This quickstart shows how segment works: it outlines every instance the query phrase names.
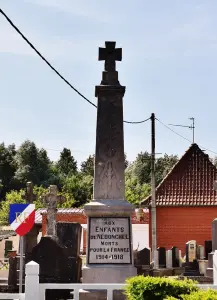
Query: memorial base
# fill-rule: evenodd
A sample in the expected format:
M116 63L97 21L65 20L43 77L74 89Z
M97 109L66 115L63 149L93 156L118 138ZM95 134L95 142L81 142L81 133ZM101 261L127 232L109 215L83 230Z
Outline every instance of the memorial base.
M111 265L107 266L103 265L104 266L89 266L83 267L82 272L82 279L83 277L82 283L125 283L126 278L137 276L137 270L134 266L130 265L123 266Z

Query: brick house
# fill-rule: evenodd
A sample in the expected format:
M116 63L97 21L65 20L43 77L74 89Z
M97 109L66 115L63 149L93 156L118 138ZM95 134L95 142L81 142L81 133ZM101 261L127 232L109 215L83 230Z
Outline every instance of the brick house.
M168 249L175 245L185 253L185 243L190 240L196 240L198 244L204 245L204 240L211 240L211 224L213 219L217 217L217 194L213 188L213 184L217 177L217 169L210 161L208 155L203 152L196 144L192 144L189 148L159 185L156 189L156 209L157 243L157 247L165 247ZM142 201L143 206L150 208L151 202L151 196ZM149 241L151 246L151 214L150 212Z
M82 226L82 234L81 249L82 247L84 254L86 251L86 243L87 219L82 208L59 208L57 211L56 218L57 222L77 222L81 224ZM141 237L144 233L146 236L147 242L146 246L148 246L149 232L149 212L148 210L144 210L145 214L143 219L137 221L136 214L137 213L133 213L132 218L133 230L133 234L135 238L135 243L134 243L136 246L137 241L141 240ZM46 209L38 209L36 212L35 223L41 226L42 236L46 235L47 217ZM141 225L143 226L138 226Z

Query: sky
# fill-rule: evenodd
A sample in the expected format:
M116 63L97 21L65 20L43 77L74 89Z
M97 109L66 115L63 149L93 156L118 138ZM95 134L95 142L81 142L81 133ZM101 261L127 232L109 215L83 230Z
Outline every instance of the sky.
M213 152L206 151L211 157L217 154L217 140L214 135L217 125L217 91L216 87L217 71L217 2L213 0L206 1L194 0L139 0L135 1L113 0L108 1L94 0L0 0L0 7L11 19L35 46L71 84L96 105L95 86L100 84L104 63L98 60L98 47L104 47L106 41L116 41L116 46L122 48L122 61L116 64L120 83L127 87L124 99L124 119L130 121L139 121L149 118L152 112L164 125L172 124L191 125L190 117L195 117L195 142L203 149L207 148ZM47 149L49 157L53 160L57 160L63 147L70 148L73 155L79 163L95 152L96 124L96 109L85 101L62 81L37 55L15 31L0 13L0 141L7 144L15 143L18 147L26 138L35 142L38 147ZM192 132L189 128L170 127L185 138L180 137L156 120L156 150L158 157L165 153L183 155L192 142ZM124 124L125 151L129 160L133 161L139 152L151 150L151 122L136 125Z

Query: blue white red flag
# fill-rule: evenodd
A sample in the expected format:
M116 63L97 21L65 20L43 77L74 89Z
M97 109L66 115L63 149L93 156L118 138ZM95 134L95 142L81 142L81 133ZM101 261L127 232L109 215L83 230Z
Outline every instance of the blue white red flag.
M22 236L26 235L32 228L35 222L35 204L11 204L10 206L10 210L9 219L11 228L19 235Z

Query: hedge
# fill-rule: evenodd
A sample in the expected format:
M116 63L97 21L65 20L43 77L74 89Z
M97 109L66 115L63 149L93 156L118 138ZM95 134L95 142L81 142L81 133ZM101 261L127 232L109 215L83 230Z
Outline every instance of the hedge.
M189 295L182 295L181 299L184 300L217 300L217 291L215 291L210 289L208 290L200 290L196 292L193 292ZM167 300L176 300L181 298L168 297Z
M154 277L146 276L148 277L141 276L137 276L127 279L126 282L127 284L125 288L125 294L127 295L127 299L130 300L161 300L167 299L169 297L174 297L174 299L182 299L181 295L185 294L189 294L193 292L197 292L199 290L194 281L190 280L179 280L171 278L159 277Z

